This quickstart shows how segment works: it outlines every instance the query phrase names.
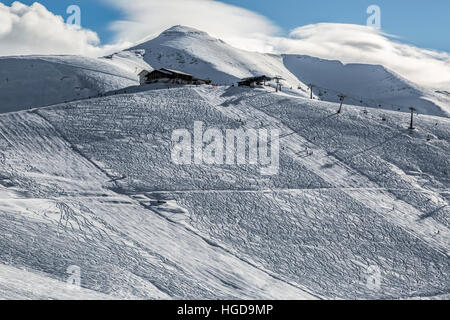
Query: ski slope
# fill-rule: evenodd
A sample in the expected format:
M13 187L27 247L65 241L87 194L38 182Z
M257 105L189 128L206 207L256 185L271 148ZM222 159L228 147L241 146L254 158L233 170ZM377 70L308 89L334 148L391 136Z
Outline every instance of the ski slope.
M345 106L343 114L336 114L339 105L260 89L193 87L152 88L147 85L142 91L79 101L33 110L0 115L0 265L8 265L8 273L24 270L34 275L39 288L33 297L49 297L48 291L39 284L43 276L63 284L68 266L77 265L82 269L82 288L105 298L178 299L370 299L426 298L443 299L449 295L449 240L450 132L449 119L422 115L417 118L415 131L408 131L408 115L400 112ZM206 126L224 130L230 128L278 128L281 133L280 172L273 176L261 176L259 168L249 165L175 165L171 160L171 133L178 129L193 129L194 121L203 121ZM26 289L17 292L0 271L0 295L27 298ZM382 277L380 290L374 290L366 285L370 266L380 267Z
M112 300L118 298L82 288L76 288L68 286L66 282L56 280L39 273L13 267L6 265L0 265L0 300L36 300L38 299L47 300Z
M64 102L98 96L107 92L134 85L139 84L137 75L141 70L136 71L137 67L133 67L131 57L126 61L110 63L109 59L95 59L79 56L19 56L15 57L0 57L0 113L24 110ZM142 62L139 67L143 66Z

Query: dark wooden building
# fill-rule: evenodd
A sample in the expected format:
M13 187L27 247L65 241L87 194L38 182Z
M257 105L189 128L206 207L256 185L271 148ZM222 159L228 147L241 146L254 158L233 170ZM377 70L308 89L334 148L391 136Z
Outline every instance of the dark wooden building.
M164 68L158 70L154 70L150 72L144 69L139 75L141 84L145 84L161 82L171 83L188 84L210 84L212 80L206 80L195 78L193 75L176 70Z
M238 82L238 85L241 86L247 86L249 87L257 85L261 85L265 84L266 81L270 81L273 79L262 74L262 76L257 76L253 77L245 78Z

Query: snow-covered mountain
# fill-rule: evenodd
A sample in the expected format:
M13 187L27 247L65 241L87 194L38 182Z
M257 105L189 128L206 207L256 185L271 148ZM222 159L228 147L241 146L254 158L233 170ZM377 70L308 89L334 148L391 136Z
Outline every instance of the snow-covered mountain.
M107 92L138 84L139 83L137 75L142 69L148 67L138 53L128 52L109 59L95 59L79 56L30 56L0 57L0 113L39 107L69 101L98 96Z
M450 96L420 87L381 66L360 64L343 64L339 62L298 55L279 55L250 52L238 49L210 36L206 32L183 26L175 26L165 31L156 38L146 41L130 49L98 59L93 59L77 56L40 56L0 57L0 112L6 112L50 105L57 103L99 96L105 93L138 85L137 75L142 69L150 70L166 67L190 73L200 78L210 79L215 83L221 85L230 85L243 78L256 75L279 76L283 77L285 90L300 96L309 96L308 84L313 84L314 98L332 102L338 101L338 94L346 95L346 104L408 112L410 107L415 107L418 113L450 117Z
M196 75L201 78L208 78L219 84L228 85L235 83L241 78L258 75L281 76L286 80L284 84L288 89L293 88L293 93L303 96L308 96L308 84L315 84L313 91L315 98L332 102L338 102L337 94L346 94L346 104L357 105L405 112L409 112L410 107L416 108L418 113L450 117L450 98L425 89L414 84L382 66L362 64L349 64L345 65L338 61L332 61L298 55L284 55L264 54L246 51L235 48L218 39L213 38L205 32L193 28L182 26L175 26L165 31L156 38L135 46L131 50L145 50L145 61L155 69L165 67L175 69Z
M379 65L353 64L344 64L339 61L333 61L299 55L283 55L285 66L303 82L314 85L313 92L322 100L336 102L338 93L346 95L346 103L354 105L408 112L410 107L414 107L419 113L443 116L450 116L450 99L439 98L435 92L421 88L406 79Z
M404 298L449 299L450 281L450 119L436 106L427 104L427 98L436 105L446 102L448 92L431 93L379 66L349 65L302 56L270 55L240 51L198 30L177 26L135 48L97 59L69 56L0 57L0 299L339 299L399 299ZM280 148L278 174L263 176L259 167L251 164L178 164L173 161L173 133L181 129L195 134L195 121L221 132L232 129L278 131ZM216 87L151 84L137 87L137 74L140 70L162 67L177 69L226 85ZM282 75L293 88L276 93L269 87L251 89L228 86L240 78L258 74ZM412 104L423 109L414 119L415 130L409 130L409 114L390 109L390 104ZM347 104L339 115L336 93L347 93L346 101L365 106L382 100L382 107L364 108ZM79 269L82 290L67 286L71 266ZM315 100L308 99L307 83L314 83ZM272 136L269 144L272 153L275 140ZM35 108L68 100L75 100L40 108Z
M203 86L143 90L139 93L120 94L37 109L0 115L0 298L71 298L214 299L421 298L447 299L449 290L449 241L450 133L449 118L422 116L417 118L415 131L408 131L408 114L346 106L343 114L336 115L338 104L295 97L269 90ZM202 121L208 128L278 129L280 133L280 166L278 175L261 176L259 168L252 165L177 165L171 160L172 132L182 128L193 130L194 121ZM80 267L82 290L72 294L65 284L70 266ZM380 287L371 285L377 269L380 277Z
M145 50L145 61L156 69L166 67L190 73L205 79L209 78L219 85L230 85L243 78L260 75L274 76L281 75L286 79L286 83L290 86L297 87L300 81L284 66L282 57L278 55L266 54L246 51L232 47L223 41L212 37L205 32L193 28L182 26L174 26L164 32L156 38L135 46L132 50L140 49Z

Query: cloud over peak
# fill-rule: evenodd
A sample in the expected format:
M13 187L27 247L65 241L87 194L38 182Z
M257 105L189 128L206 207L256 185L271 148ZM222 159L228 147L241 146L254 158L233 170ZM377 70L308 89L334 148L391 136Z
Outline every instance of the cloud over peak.
M248 49L255 50L256 39L281 32L281 29L265 17L251 11L235 6L212 0L137 0L133 1L123 0L103 0L125 13L126 20L116 21L111 24L111 29L116 31L116 41L138 41L157 35L163 31L175 25L184 25L208 32L211 36L224 39L232 45L245 46L242 40L244 39L255 45L249 45Z
M358 25L322 23L297 28L290 32L290 39L285 39L279 43L279 50L288 53L300 53L327 59L336 59L346 63L357 63L380 64L394 71L412 81L427 87L440 88L450 87L450 54L421 48L399 42L397 38L370 27Z
M380 64L396 72L402 76L421 85L437 89L450 88L450 54L420 48L402 43L394 36L368 26L349 24L321 23L303 26L294 29L286 36L280 36L282 30L267 18L247 10L212 0L136 0L132 2L125 0L102 0L117 7L125 13L126 21L113 22L112 27L117 33L117 41L139 41L151 35L153 37L171 26L180 24L206 31L212 36L217 37L236 47L247 50L271 53L285 53L309 55L325 59L339 60L346 63Z

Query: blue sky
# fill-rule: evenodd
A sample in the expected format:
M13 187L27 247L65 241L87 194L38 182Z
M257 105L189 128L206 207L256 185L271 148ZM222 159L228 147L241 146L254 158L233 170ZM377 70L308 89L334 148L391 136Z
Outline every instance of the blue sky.
M284 32L300 26L322 22L348 23L355 24L365 24L367 19L366 8L373 4L380 6L382 14L382 28L385 32L398 36L400 41L421 47L450 52L450 1L446 0L421 1L413 0L347 0L343 1L327 0L306 1L302 0L284 0L280 1L264 0L224 0L223 2L245 8L263 15L282 28ZM115 33L107 28L111 22L125 18L120 11L102 0L43 0L37 1L46 6L49 10L56 14L67 17L66 8L70 5L75 4L79 5L82 11L82 24L84 28L88 28L98 33L103 44L111 42ZM11 0L2 0L3 4L10 5L13 1ZM31 4L36 1L21 0L26 4Z

